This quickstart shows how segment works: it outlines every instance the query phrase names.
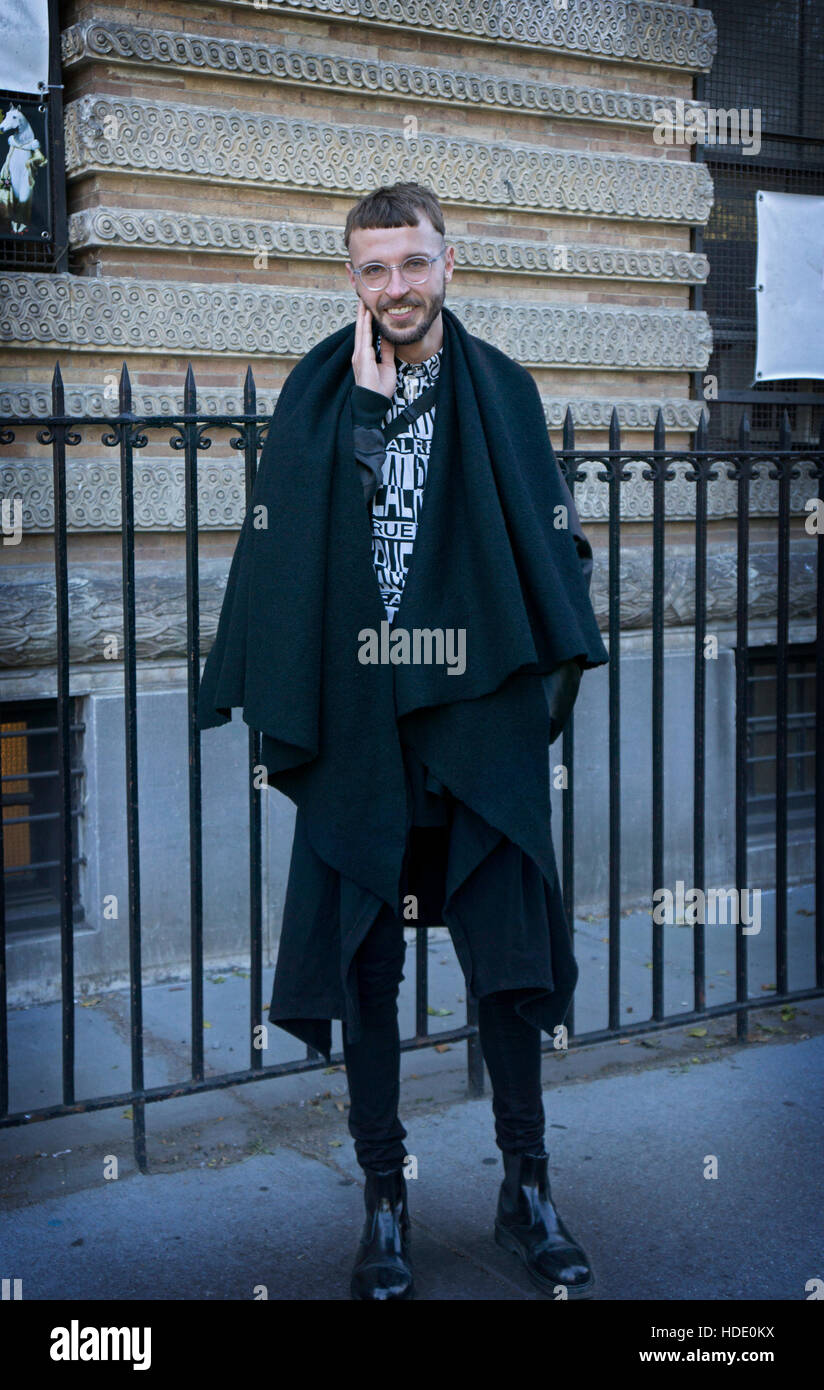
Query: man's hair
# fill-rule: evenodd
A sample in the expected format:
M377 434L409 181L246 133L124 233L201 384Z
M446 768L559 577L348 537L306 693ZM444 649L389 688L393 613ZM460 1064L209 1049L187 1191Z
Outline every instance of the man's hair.
M350 211L346 219L344 239L348 250L352 230L359 229L392 228L417 225L423 212L437 231L445 236L445 223L442 208L435 193L427 187L414 182L399 182L389 186L382 186L361 198Z

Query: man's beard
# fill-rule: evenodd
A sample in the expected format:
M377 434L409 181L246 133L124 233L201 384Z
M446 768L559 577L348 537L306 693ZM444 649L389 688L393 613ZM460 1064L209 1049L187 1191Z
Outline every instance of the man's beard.
M373 310L373 316L376 320L381 334L387 341L397 345L404 345L413 343L423 339L440 313L445 299L445 285L439 292L431 298L424 300L421 307L423 311L419 324L406 328L396 327L386 310ZM386 307L402 307L394 304Z

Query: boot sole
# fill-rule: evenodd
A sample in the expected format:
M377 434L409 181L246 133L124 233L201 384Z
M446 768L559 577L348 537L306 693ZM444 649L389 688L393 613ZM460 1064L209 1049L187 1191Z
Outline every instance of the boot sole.
M362 1299L359 1294L355 1292L354 1284L350 1282L350 1299L357 1301L406 1301L414 1299L416 1294L416 1289L414 1284L403 1294L396 1299L384 1300L371 1299L367 1300Z
M554 1298L556 1287L566 1287L568 1300L585 1299L589 1297L595 1285L594 1273L584 1285L564 1285L559 1281L549 1280L530 1268L527 1262L525 1253L517 1240L503 1227L496 1220L494 1233L496 1243L502 1248L517 1256L521 1261L531 1282L542 1292L553 1295L554 1301L561 1301Z

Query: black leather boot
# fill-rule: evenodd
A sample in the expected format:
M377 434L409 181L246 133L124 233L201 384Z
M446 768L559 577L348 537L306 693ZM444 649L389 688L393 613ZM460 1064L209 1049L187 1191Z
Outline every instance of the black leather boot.
M402 1169L378 1173L367 1170L364 1196L367 1215L350 1284L351 1298L361 1300L410 1299L414 1297L413 1275L410 1260L406 1181Z
M595 1282L587 1256L566 1227L552 1203L548 1174L548 1155L503 1153L505 1177L500 1190L495 1226L496 1243L522 1258L532 1282L542 1291L556 1296L557 1285L565 1286L569 1300L588 1295Z

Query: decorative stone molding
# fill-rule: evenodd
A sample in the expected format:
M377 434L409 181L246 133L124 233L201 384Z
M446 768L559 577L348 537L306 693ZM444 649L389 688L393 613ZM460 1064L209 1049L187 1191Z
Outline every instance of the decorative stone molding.
M70 347L74 351L120 351L124 349L148 353L296 357L353 319L352 294L329 294L305 289L287 290L249 284L223 284L26 273L0 274L0 341ZM452 300L452 306L469 332L481 337L525 365L570 367L574 365L681 372L704 369L710 357L711 333L706 314L688 310L635 309L624 306L508 303L464 298Z
M642 0L573 0L565 6L552 0L452 0L449 4L438 0L264 0L222 0L222 3L268 11L274 16L301 15L329 20L356 21L409 30L443 33L489 42L647 64L709 71L716 51L716 27L710 11L672 3L646 3Z
M68 529L73 532L119 532L121 523L119 453L115 450L112 457L92 459L69 457L66 467ZM142 531L175 531L185 529L185 499L184 466L180 457L149 457L142 451L134 455L135 526ZM242 462L212 460L200 454L198 460L198 521L200 530L238 530L245 510L245 474ZM20 462L0 462L0 495L21 497L23 532L53 532L53 476L50 462L35 463L28 459ZM164 433L151 431L150 438L155 447ZM91 430L84 437L91 440Z
M623 520L651 521L653 517L653 483L642 476L650 466L645 460L625 462L622 470L630 476L621 482L621 516ZM576 482L574 493L576 508L588 521L609 521L609 495L607 483L597 476L605 470L599 462L586 461L577 470L585 475L583 480ZM685 478L691 465L681 462L674 462L669 465L676 476L664 484L666 517L668 521L693 520L695 516L696 483ZM718 476L707 483L707 512L711 519L738 517L737 481L728 477L725 464L718 464L712 469ZM768 467L760 467L758 478L750 482L750 517L772 517L778 514L778 481L768 478ZM799 461L799 477L790 483L790 509L792 514L802 517L806 515L805 502L818 491L812 464Z
M55 589L53 571L46 565L10 567L3 586L3 620L0 629L0 666L7 668L53 666L56 660ZM136 563L136 647L139 660L170 659L185 656L187 649L185 573L180 565ZM107 639L122 632L122 581L119 565L69 566L70 660L75 663L103 662ZM649 545L621 548L621 627L625 630L645 630L652 625L652 557ZM695 559L693 549L672 546L664 557L664 626L670 629L692 626L695 615ZM710 627L736 621L736 551L712 545L707 554L707 618ZM777 553L773 546L753 546L748 564L750 622L775 620L777 600ZM795 542L790 555L789 616L793 621L816 618L816 541ZM203 557L200 566L201 652L205 656L213 643L230 562ZM594 610L602 630L608 626L608 569L605 551L596 548L591 591Z
M347 254L342 228L320 224L268 221L222 215L179 212L161 208L137 209L100 206L72 214L69 219L69 241L75 250L109 246L138 246L171 251L179 250L228 253L252 258L262 253L279 258L346 260ZM710 264L704 255L687 252L578 243L559 243L483 235L474 237L458 235L449 238L456 250L456 268L571 278L591 277L674 283L688 285L705 283Z
M73 532L119 531L121 523L119 460L115 451L109 458L78 458L76 447L67 458L67 501L68 529ZM135 453L134 472L135 524L140 531L178 531L185 528L184 468L180 457L150 455ZM245 476L242 461L211 459L200 454L198 462L198 517L200 530L234 530L240 527L245 509ZM53 493L51 460L44 450L43 462L6 458L0 465L0 496L21 498L23 530L27 533L53 531ZM579 469L586 477L575 485L575 505L583 519L592 522L609 520L609 497L607 484L597 476L603 469L600 463L586 462ZM641 475L647 464L640 461L626 465L630 478L621 483L621 519L647 522L653 518L653 485ZM665 483L665 505L667 520L692 520L695 515L695 483L686 479L687 464L674 463L675 478ZM718 479L708 484L708 515L713 519L737 517L737 485L721 466L717 467ZM763 468L760 477L751 483L750 516L776 516L778 508L777 482L768 478ZM817 491L810 464L799 464L800 478L791 481L790 510L795 515L804 517L806 500ZM150 443L156 449L165 432L161 429L150 431ZM210 432L215 440L225 438L226 430ZM83 441L91 442L94 432L86 428Z
M142 175L191 176L201 181L358 195L381 183L410 177L433 186L445 202L696 225L706 221L712 204L712 183L705 164L665 159L547 149L544 145L507 141L486 141L424 133L410 140L397 131L378 127L325 123L208 107L87 95L68 104L65 114L66 165L69 178L109 169Z
M302 48L126 25L94 19L72 26L62 34L63 65L69 67L94 60L219 73L250 79L373 95L382 94L401 100L522 111L558 118L583 119L611 124L650 127L662 120L663 109L676 118L675 100L666 96L536 81L510 76L371 59L331 52L314 53Z
M568 405L572 408L576 431L608 430L612 411L616 407L623 430L652 431L660 407L667 429L692 432L697 426L704 402L683 398L543 397L542 402L548 429L562 429ZM51 407L50 389L47 383L0 383L0 416L29 417L35 419L49 414ZM77 416L94 415L103 420L117 412L117 373L111 372L112 389L107 392L97 384L65 384L66 413ZM133 390L133 411L139 415L177 415L183 411L183 391L135 386ZM207 388L198 391L198 408L206 415L243 414L243 392L229 388ZM262 387L257 393L257 414L272 414L279 392Z

